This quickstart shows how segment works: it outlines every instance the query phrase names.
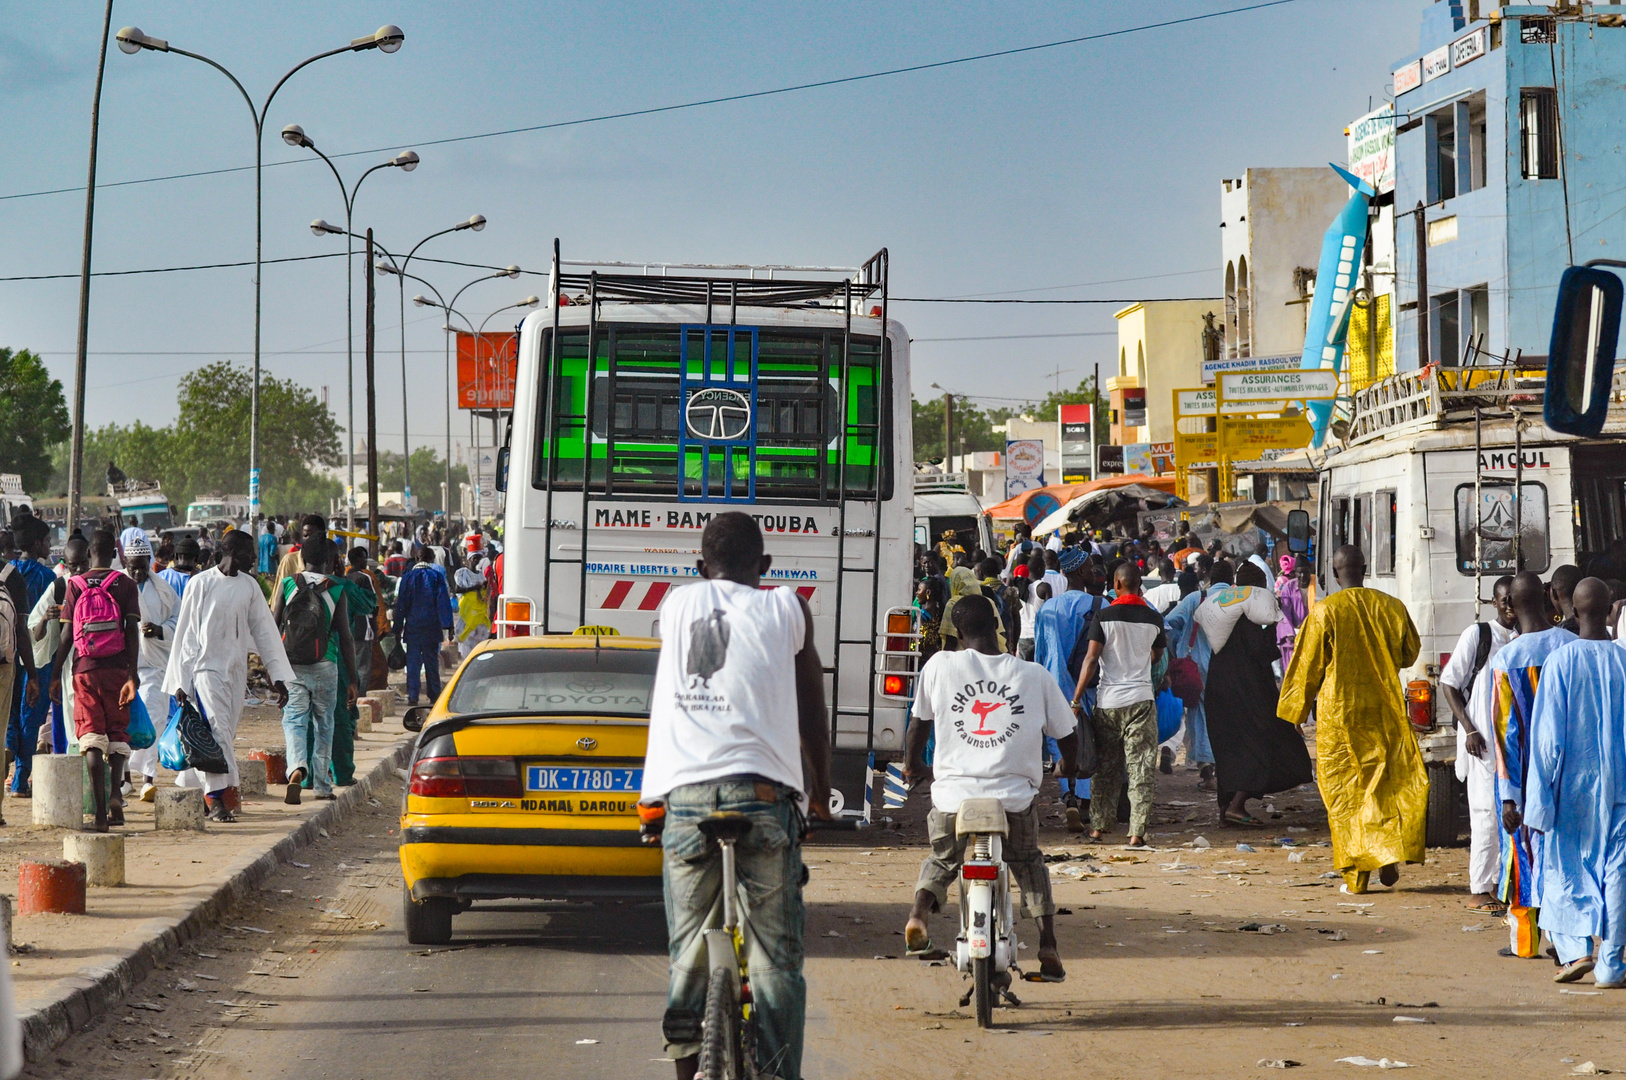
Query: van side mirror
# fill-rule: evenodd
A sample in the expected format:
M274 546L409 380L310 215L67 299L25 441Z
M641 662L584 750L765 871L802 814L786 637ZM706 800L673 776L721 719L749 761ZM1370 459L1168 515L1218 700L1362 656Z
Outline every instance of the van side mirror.
M1595 267L1571 267L1564 272L1560 282L1549 351L1544 404L1544 422L1553 430L1577 436L1595 436L1602 432L1612 387L1623 296L1626 290L1617 274Z
M506 492L508 485L508 472L510 449L507 444L499 448L497 456L494 482L496 490L500 492Z
M1294 555L1306 555L1310 552L1311 532L1311 522L1309 513L1301 509L1290 510L1287 517L1287 550Z
M403 715L402 724L405 730L413 732L422 732L430 707L421 705L408 708Z

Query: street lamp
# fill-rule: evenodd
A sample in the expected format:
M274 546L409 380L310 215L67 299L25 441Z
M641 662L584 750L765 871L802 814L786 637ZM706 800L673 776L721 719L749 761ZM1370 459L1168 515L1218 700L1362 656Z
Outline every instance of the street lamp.
M381 169L396 168L409 173L421 162L418 153L409 150L364 171L348 191L333 161L317 147L300 125L291 124L284 127L280 136L287 145L312 150L329 168L339 185L346 212L345 234L347 242L347 446L348 491L347 496L347 527L353 532L355 528L354 408L353 324L353 206L359 187L368 176ZM312 225L312 232L319 236L334 228L319 220Z
M450 315L455 314L464 321L474 336L475 358L478 362L478 337L471 321L455 308L458 299L467 289L480 282L503 278L516 278L522 270L516 265L511 265L506 268L477 278L467 283L455 293L450 303L432 301L420 294L414 297L413 301L416 306L434 306ZM447 323L443 328L446 334L446 376L447 380L446 409L446 463L448 492L451 487L451 403L453 397L450 349L450 336L454 328ZM480 490L476 481L476 517L478 517ZM441 295L430 286L439 301ZM421 278L412 278L428 286ZM449 516L449 496L446 510Z
M486 226L486 220L483 215L475 214L463 222L431 234L417 243L397 265L393 256L389 256L390 264L379 263L374 269L381 273L392 273L398 275L400 314L400 355L403 389L403 460L404 478L403 499L410 505L411 487L410 464L410 448L408 414L408 386L406 362L404 308L405 304L404 287L405 276L411 259L419 248L432 239L453 232L467 230L478 232ZM509 266L509 276L517 276L520 269L516 266Z
M226 76L239 91L249 108L255 131L255 219L256 235L253 381L251 398L249 499L251 520L258 516L260 503L259 450L259 427L261 360L261 312L263 229L263 131L266 115L273 100L282 87L295 73L318 60L346 52L361 52L376 49L387 54L396 53L404 42L404 33L398 26L387 24L371 34L354 39L347 45L313 55L287 71L274 85L261 106L257 106L238 78L219 63L203 55L172 46L168 41L150 36L133 26L123 28L115 35L120 51L132 55L143 50L173 53L207 64Z

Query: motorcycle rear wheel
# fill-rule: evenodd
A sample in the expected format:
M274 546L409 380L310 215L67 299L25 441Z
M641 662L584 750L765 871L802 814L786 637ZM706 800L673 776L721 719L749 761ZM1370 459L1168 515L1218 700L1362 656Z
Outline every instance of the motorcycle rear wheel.
M973 986L977 1025L982 1028L990 1028L992 1024L996 992L993 982L993 959L989 958L974 958L972 962Z

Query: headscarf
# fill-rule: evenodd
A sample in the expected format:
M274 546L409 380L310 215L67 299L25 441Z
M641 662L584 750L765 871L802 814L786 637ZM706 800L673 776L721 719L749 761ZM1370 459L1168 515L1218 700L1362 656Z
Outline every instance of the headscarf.
M1281 618L1281 609L1277 598L1269 588L1248 586L1226 586L1210 590L1193 617L1207 639L1213 652L1217 653L1223 649L1236 625L1244 617L1256 625L1267 626L1276 624Z
M951 619L952 611L959 598L969 595L982 595L982 586L969 567L957 566L948 574L949 598L943 609L941 620L940 635L946 637L957 637L958 633Z

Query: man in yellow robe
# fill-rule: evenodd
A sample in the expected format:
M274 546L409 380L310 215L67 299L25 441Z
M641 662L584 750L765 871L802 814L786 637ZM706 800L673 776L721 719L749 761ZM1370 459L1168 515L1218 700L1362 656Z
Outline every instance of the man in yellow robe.
M1329 814L1334 868L1343 874L1348 893L1365 893L1370 873L1376 869L1384 885L1397 883L1399 862L1423 863L1425 855L1425 824L1428 790L1426 769L1408 720L1398 671L1416 662L1421 641L1404 604L1387 594L1362 587L1366 570L1363 554L1355 546L1343 546L1333 556L1333 572L1342 590L1317 602L1300 629L1281 692L1277 715L1290 723L1303 724L1314 703L1317 726L1318 785Z

